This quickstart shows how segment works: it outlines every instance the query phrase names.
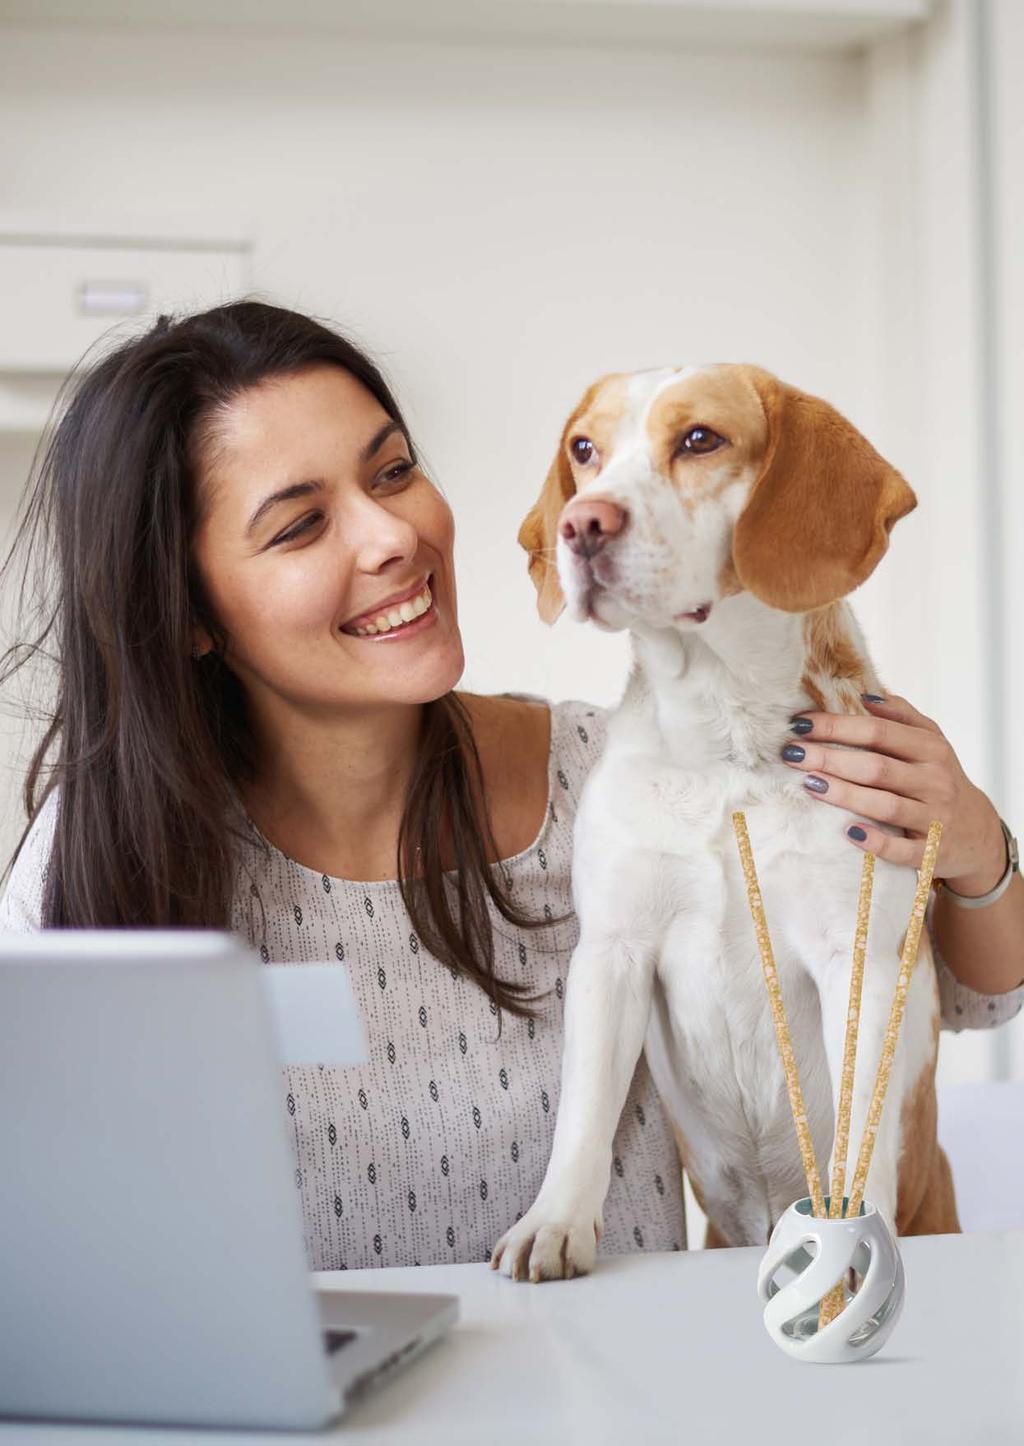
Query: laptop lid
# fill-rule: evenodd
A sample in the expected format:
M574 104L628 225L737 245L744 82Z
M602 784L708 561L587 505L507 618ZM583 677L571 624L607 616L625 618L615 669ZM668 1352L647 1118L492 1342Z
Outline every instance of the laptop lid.
M258 958L230 935L186 931L51 931L0 938L0 1413L290 1427L322 1423L338 1410L339 1397L325 1363L317 1306L308 1277L293 1159L287 1138L277 1050Z

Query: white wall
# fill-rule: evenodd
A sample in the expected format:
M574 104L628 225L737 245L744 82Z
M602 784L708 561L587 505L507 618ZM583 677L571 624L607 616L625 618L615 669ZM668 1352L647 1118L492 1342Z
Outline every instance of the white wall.
M613 700L622 676L624 642L561 624L551 635L538 622L515 533L543 478L565 415L586 383L602 371L712 358L756 360L860 414L864 395L860 197L861 70L856 60L746 56L384 47L326 38L6 32L0 64L0 124L7 160L5 208L108 228L110 213L194 233L249 232L255 244L253 274L263 295L336 320L373 348L395 380L422 446L455 511L468 686Z
M7 211L106 229L131 222L166 233L245 234L254 242L254 279L262 294L332 319L371 346L390 373L457 518L461 616L469 661L465 686L614 700L623 677L624 641L561 623L550 633L539 625L515 532L543 477L565 413L586 383L601 371L707 359L754 360L838 404L908 471L922 506L896 530L892 555L855 599L884 680L939 719L979 783L987 782L984 678L975 661L982 619L979 563L948 518L972 518L970 404L945 410L959 463L921 435L939 414L936 376L925 407L916 382L934 347L935 293L961 265L955 236L937 253L921 132L940 69L923 65L919 42L897 40L873 58L679 50L403 45L321 36L6 30L0 50L0 133L5 137L1 224ZM986 1073L988 1042L950 1040L945 1068L954 1076ZM971 603L959 609L927 544L951 546ZM0 489L8 498L21 481L22 456L0 447ZM927 602L939 590L940 646Z
M1021 723L1024 716L1024 430L1021 425L1021 404L1024 397L1024 95L1019 80L1024 56L1024 8L1015 0L997 0L991 5L988 41L992 204L990 250L993 279L994 447L996 504L999 529L991 543L999 550L999 580L996 666L1001 680L999 694L1003 764L999 801L1020 836L1024 831L1024 753ZM997 1041L1000 1071L1024 1078L1024 1021L1019 1021Z

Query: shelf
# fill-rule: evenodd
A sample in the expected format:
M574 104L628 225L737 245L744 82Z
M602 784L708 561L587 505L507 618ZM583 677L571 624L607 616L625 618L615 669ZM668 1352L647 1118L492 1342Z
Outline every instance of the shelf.
M6 0L5 17L8 24L105 28L268 32L294 34L329 32L397 42L498 42L589 45L775 47L828 53L863 48L899 29L928 19L932 0L343 0L293 0L284 10L260 0L223 0L214 8L205 0L176 0L170 20L166 0Z

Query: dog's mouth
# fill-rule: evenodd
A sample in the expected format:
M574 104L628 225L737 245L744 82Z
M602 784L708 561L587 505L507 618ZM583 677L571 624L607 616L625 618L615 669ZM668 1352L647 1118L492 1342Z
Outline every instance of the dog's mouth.
M634 614L630 599L623 596L618 588L606 584L591 572L584 585L576 591L571 611L579 622L591 623L604 630L617 631L629 625L628 618ZM695 608L677 613L671 618L675 622L688 622L699 626L706 622L713 610L713 604L710 600L701 603ZM602 615L601 601L610 604L614 619ZM644 615L642 608L635 615L638 619ZM622 608L626 609L625 616L620 616Z
M570 578L565 580L564 587L571 614L578 622L591 623L604 630L617 631L628 625L630 616L643 617L649 612L642 599L634 597L624 585L614 560L602 552L590 560L574 555ZM707 621L713 611L713 601L705 600L695 607L672 615L672 621L700 625ZM604 599L611 607L614 618L603 617L600 605Z
M585 586L566 595L570 615L577 623L593 625L602 631L620 631L623 625L621 621L617 623L602 614L601 602L611 603L613 614L615 610L615 599L613 591L600 583L591 576Z
M598 583L591 581L586 590L580 598L579 607L581 621L594 624L600 629L607 629L607 625L598 611L598 603L606 590Z
M692 610L682 612L675 615L675 620L679 621L684 620L688 620L699 624L704 623L711 614L713 605L710 601L698 605L698 607Z

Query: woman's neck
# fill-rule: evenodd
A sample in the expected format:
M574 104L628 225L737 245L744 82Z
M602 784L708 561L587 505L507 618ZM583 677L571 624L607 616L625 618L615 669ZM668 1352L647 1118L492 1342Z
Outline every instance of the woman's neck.
M422 715L421 704L397 704L350 712L312 716L287 708L262 710L255 723L257 768L255 781L243 790L243 802L256 827L275 847L308 867L336 877L368 880L395 877L398 833L409 783L415 766Z

